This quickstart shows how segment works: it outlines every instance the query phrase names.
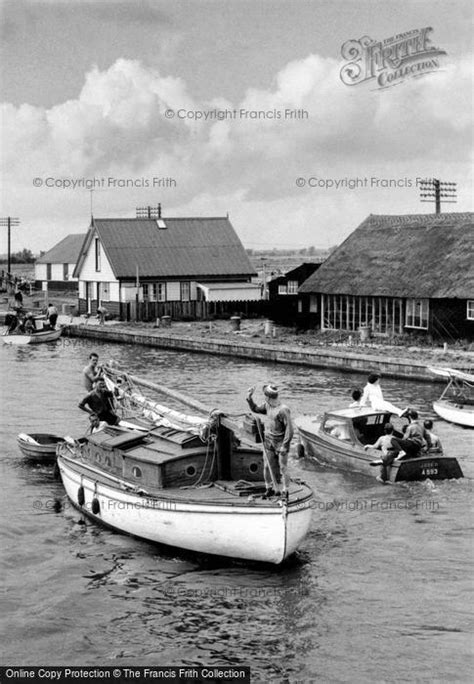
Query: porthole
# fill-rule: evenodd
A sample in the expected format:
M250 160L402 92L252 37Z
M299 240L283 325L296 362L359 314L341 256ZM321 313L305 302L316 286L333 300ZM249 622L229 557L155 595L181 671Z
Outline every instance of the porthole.
M196 467L193 465L191 464L186 467L185 472L188 477L193 477L196 473Z
M135 466L132 469L132 475L137 478L141 478L142 476L142 472L140 468Z
M249 465L249 471L254 474L257 473L259 467L257 463L254 462Z

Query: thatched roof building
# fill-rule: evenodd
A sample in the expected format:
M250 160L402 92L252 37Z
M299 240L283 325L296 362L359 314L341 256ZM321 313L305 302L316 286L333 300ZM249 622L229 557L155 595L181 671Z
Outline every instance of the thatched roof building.
M467 212L436 215L370 215L300 287L299 292L312 298L312 311L317 298L318 319L322 328L356 330L366 324L375 332L402 332L407 329L421 329L445 338L474 336L474 213Z

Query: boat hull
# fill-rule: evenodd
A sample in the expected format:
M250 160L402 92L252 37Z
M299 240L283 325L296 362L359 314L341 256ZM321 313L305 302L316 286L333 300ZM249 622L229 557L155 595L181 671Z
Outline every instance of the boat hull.
M444 400L439 400L433 403L433 409L442 419L455 424L467 427L474 427L474 405L456 404L452 402Z
M10 334L2 335L1 339L4 344L15 345L21 345L36 344L56 341L61 335L63 329L59 328L42 332L41 331L30 335L26 334Z
M370 464L380 459L380 451L376 450L365 451L362 447L350 444L346 445L340 441L319 433L318 428L319 423L314 423L314 429L307 429L311 419L307 419L305 424L304 420L296 421L300 442L303 448L304 456L311 458L324 465L330 465L339 469L357 472L373 477L379 474L379 468ZM388 482L413 481L428 479L447 479L464 477L456 458L447 456L442 452L432 451L415 458L394 461L392 465L388 470Z
M29 435L18 435L17 439L17 443L24 456L29 459L41 461L55 461L57 445L63 442L63 438L47 433L36 433ZM27 438L32 438L36 443L32 442Z
M214 496L215 488L190 489L166 489L161 493L141 494L124 481L106 477L103 473L93 472L86 466L66 457L58 455L58 466L67 495L73 504L93 519L122 532L154 542L203 553L255 561L279 564L294 552L308 531L311 520L313 497L310 487L300 485L300 495L291 498L287 505L278 500L258 501L245 497L219 497Z

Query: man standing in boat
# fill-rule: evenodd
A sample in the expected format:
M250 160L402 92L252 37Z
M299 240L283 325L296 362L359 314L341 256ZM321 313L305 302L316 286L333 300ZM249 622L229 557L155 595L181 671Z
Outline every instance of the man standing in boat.
M264 404L258 405L254 402L253 396L255 387L249 389L246 399L252 412L265 415L264 424L264 440L263 444L264 454L264 476L266 488L265 496L270 496L281 493L284 498L288 497L289 479L287 469L288 453L293 433L293 429L290 411L288 407L280 402L277 387L270 385L263 385L263 391L265 398Z
M51 303L49 303L46 312L46 316L49 323L52 329L55 329L56 324L58 317L58 312L56 307Z
M92 423L96 423L98 418L99 421L104 421L111 425L117 425L120 419L116 414L114 410L114 404L113 393L108 390L104 380L101 378L94 383L94 389L85 396L78 406L82 410L90 414Z

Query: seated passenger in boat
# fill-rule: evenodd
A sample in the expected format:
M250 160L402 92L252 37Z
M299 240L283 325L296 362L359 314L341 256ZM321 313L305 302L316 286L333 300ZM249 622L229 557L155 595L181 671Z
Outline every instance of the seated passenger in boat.
M7 326L8 324L8 331L6 331L10 334L14 332L17 328L18 324L18 318L17 314L11 313L10 313L6 315L5 322Z
M377 373L373 373L368 376L367 383L364 388L362 396L360 399L360 406L369 406L376 410L388 411L400 417L405 416L407 409L403 410L384 400L381 386L379 381L381 376Z
M24 329L25 333L30 334L34 333L37 331L34 319L32 314L30 312L26 317L24 325Z
M430 445L429 448L432 450L436 450L441 451L442 449L441 442L439 436L432 432L433 424L432 420L427 419L423 423L427 437L427 446Z
M394 426L390 423L386 423L384 427L384 434L373 444L367 444L363 446L366 451L368 448L379 449L382 451L380 476L376 478L380 481L385 482L389 479L388 474L388 469L392 464L395 458L402 453L396 438L394 436Z
M93 390L86 395L78 405L80 409L88 413L93 417L97 417L99 421L104 421L111 425L117 425L120 420L114 410L114 396L112 392L108 390L104 379L99 379L95 382Z
M344 441L349 441L351 438L347 424L342 423L333 427L330 432L331 436Z
M408 458L418 457L423 447L431 448L431 444L430 437L424 426L419 419L418 412L413 409L408 409L407 415L409 422L405 429L403 438L399 438L395 437L394 439L402 451L404 451Z
M352 391L351 395L353 402L348 406L351 408L361 408L362 406L361 402L363 394L362 390L358 389L360 388L356 388Z

